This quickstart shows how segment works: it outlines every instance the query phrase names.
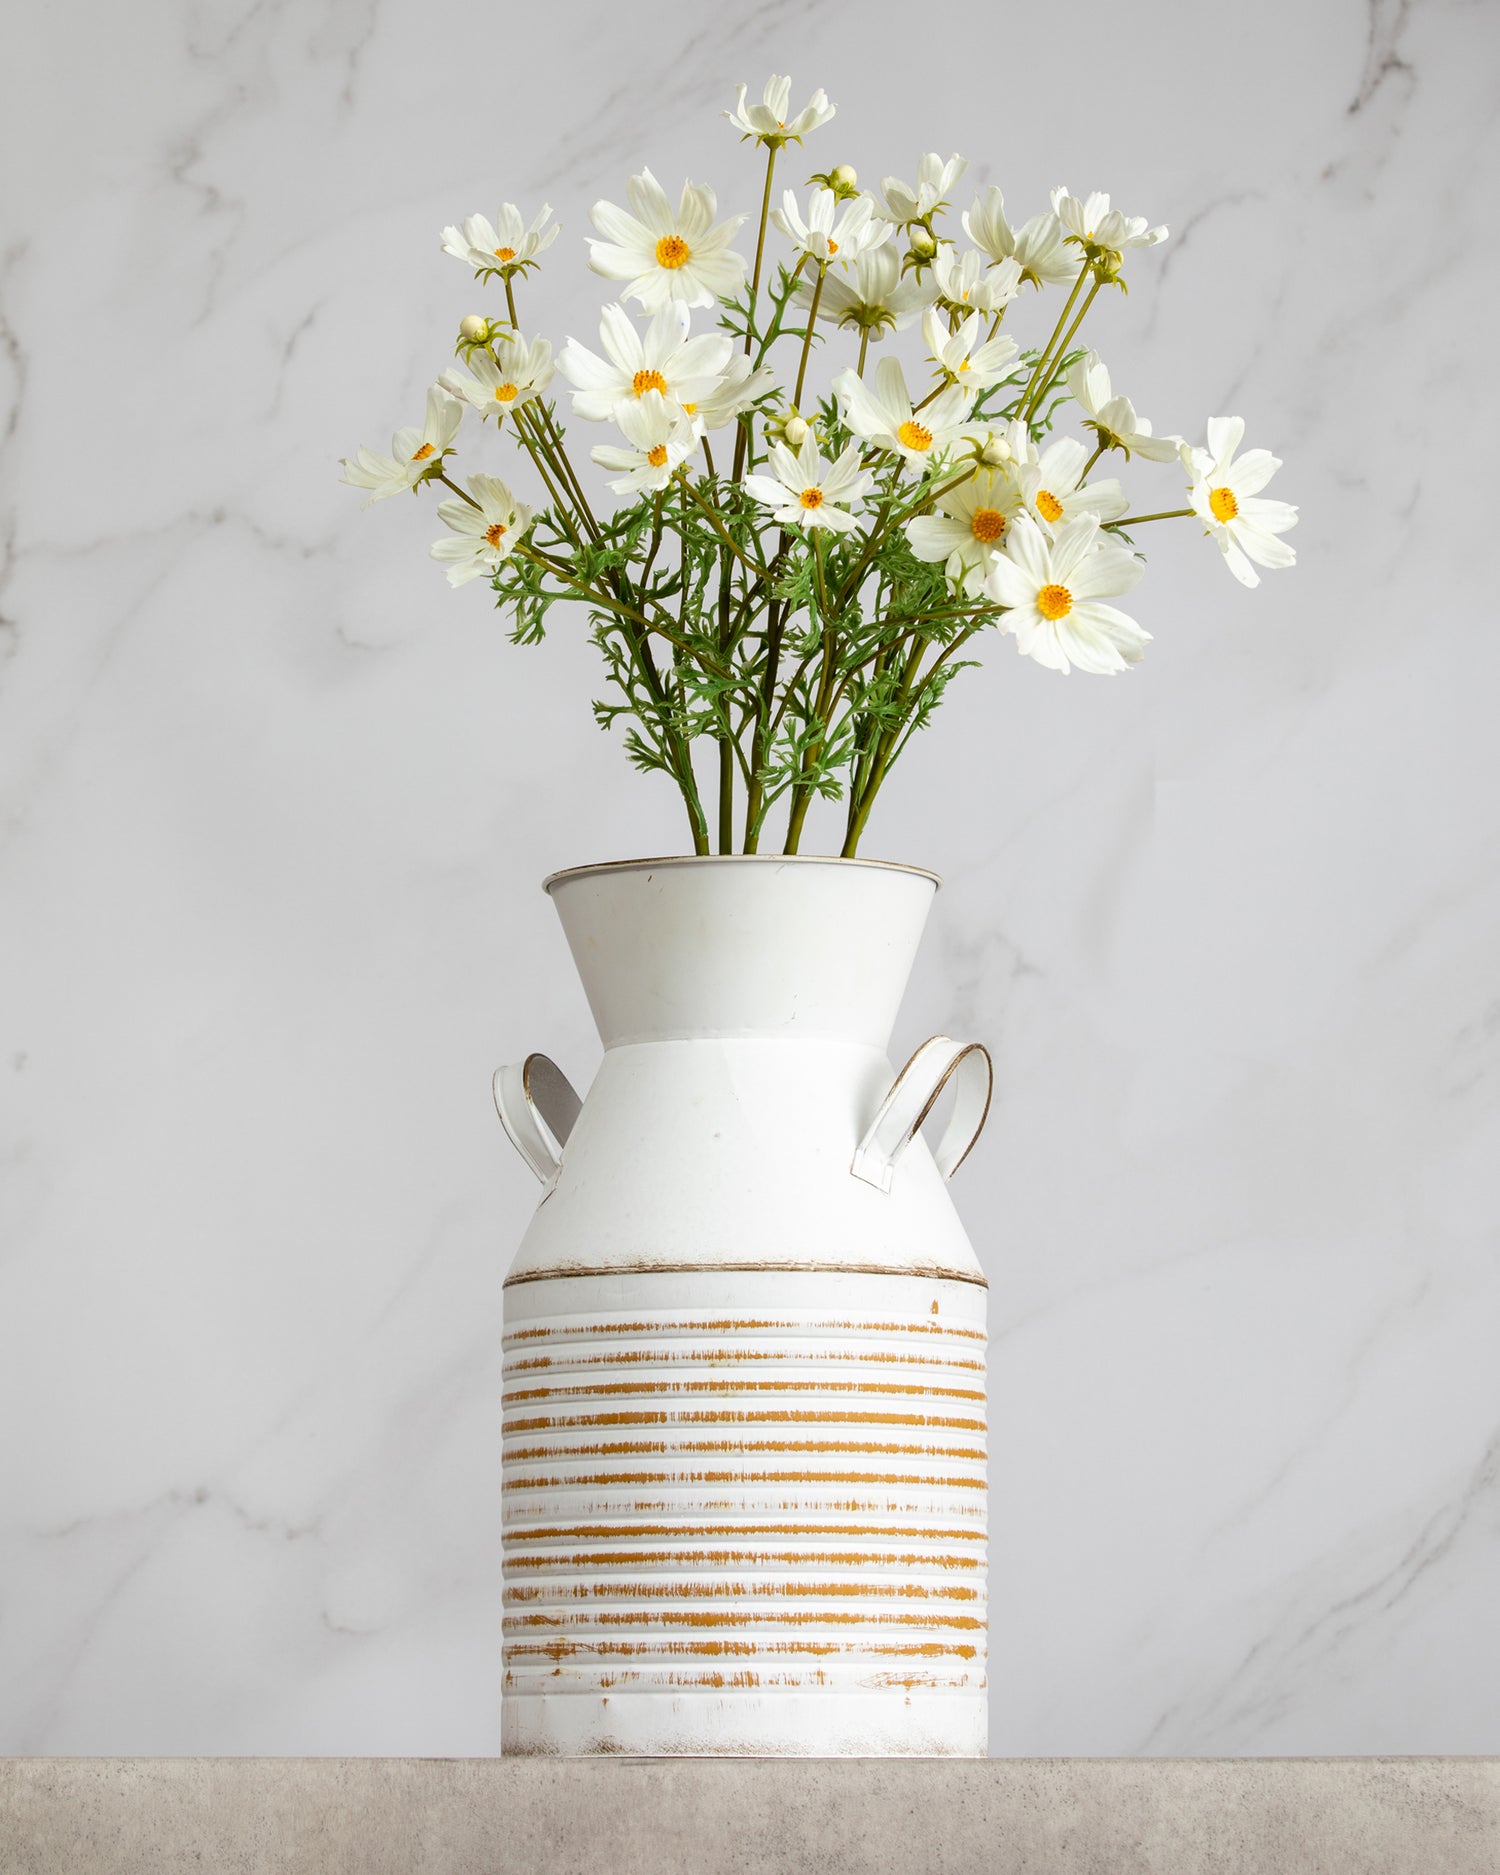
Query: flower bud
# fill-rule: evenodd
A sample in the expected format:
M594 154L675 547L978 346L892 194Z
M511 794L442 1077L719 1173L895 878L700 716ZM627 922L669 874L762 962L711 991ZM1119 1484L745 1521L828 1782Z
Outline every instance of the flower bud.
M991 436L984 445L980 453L980 460L988 466L1000 466L1011 460L1012 452L1008 443L1003 437Z
M910 229L910 252L920 260L930 259L936 254L938 244L931 231L917 224Z
M857 185L857 171L851 164L840 164L833 169L830 179L836 190L848 189L853 190Z
M481 343L489 337L489 321L482 316L470 314L461 320L459 328L460 337L471 343Z
M810 427L806 420L794 413L786 419L782 427L783 439L791 449L799 449L808 436Z

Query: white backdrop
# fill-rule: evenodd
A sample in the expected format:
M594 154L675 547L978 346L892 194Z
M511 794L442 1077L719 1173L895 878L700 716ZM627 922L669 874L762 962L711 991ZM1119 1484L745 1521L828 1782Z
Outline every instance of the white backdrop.
M565 228L534 301L546 330L590 339L605 286L582 267L587 205L640 165L716 183L724 209L753 207L755 162L715 113L773 68L828 87L841 111L788 176L849 159L870 179L958 146L1023 214L1060 180L1173 227L1092 326L1121 383L1163 429L1237 410L1288 463L1271 492L1302 503L1298 569L1246 594L1193 530L1159 540L1133 608L1157 637L1144 667L1118 683L1052 676L995 642L886 790L864 849L947 875L897 1046L938 1029L989 1041L1001 1083L987 1138L954 1188L993 1283L993 1750L1012 1754L1479 1753L1500 1751L1499 954L1491 376L1480 337L1498 283L1490 206L1500 12L1435 0L1054 8L761 5L736 22L692 6L94 3L17 14L0 128L11 191L0 281L10 500L0 626L0 1749L12 1753L488 1753L498 1748L500 1280L536 1189L497 1128L486 1081L497 1061L544 1047L584 1082L598 1050L539 876L556 865L681 848L680 809L591 726L594 660L572 615L536 651L512 648L482 586L451 595L424 551L436 532L425 499L362 511L334 459L412 419L477 291L436 242L445 221L549 198Z

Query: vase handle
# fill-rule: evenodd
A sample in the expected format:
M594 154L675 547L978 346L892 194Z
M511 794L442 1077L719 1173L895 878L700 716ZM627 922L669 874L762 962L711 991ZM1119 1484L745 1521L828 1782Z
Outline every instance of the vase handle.
M944 1180L952 1177L977 1140L988 1116L993 1086L993 1066L987 1050L979 1043L962 1044L940 1034L921 1044L898 1074L854 1154L851 1174L889 1193L895 1166L951 1080L955 1086L955 1105L934 1159Z
M550 1190L561 1168L563 1150L581 1108L581 1100L561 1070L547 1056L535 1052L520 1063L498 1068L492 1082L496 1108L507 1136L540 1181Z

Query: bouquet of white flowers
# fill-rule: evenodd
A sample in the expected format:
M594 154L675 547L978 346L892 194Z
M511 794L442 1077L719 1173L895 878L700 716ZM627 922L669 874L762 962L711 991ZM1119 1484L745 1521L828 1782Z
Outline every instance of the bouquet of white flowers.
M1057 187L1048 209L1013 227L998 187L984 187L961 217L964 248L941 223L967 167L963 157L922 156L915 185L888 176L875 197L841 164L774 198L779 154L835 115L822 90L791 117L789 79L773 76L761 101L724 113L766 159L753 263L731 245L746 216L718 220L714 191L686 182L675 205L648 169L627 181L628 206L594 204L590 267L622 288L601 314L598 348L525 336L516 291L558 235L546 206L528 225L514 204L443 231L443 249L504 292L504 314L465 317L453 367L429 391L424 427L397 431L389 457L363 448L343 464L345 480L379 498L439 481L452 493L436 509L449 533L430 549L455 586L486 575L519 643L540 641L550 606L569 599L586 607L614 694L593 706L602 725L625 718L631 760L672 777L686 804L696 853L758 850L775 803L787 802L783 850L794 854L814 795L846 802L844 856L853 856L882 783L988 626L1048 669L1112 674L1139 660L1150 635L1114 604L1144 573L1131 533L1146 522L1196 517L1243 584L1295 559L1284 539L1297 510L1260 494L1279 464L1264 448L1238 453L1245 425L1237 416L1208 421L1205 448L1153 431L1078 334L1101 292L1124 287L1125 256L1163 241L1167 230ZM536 481L526 498L488 471L455 483L446 470L464 414L507 431ZM1187 475L1186 505L1132 504L1115 475L1093 475L1105 456L1171 465ZM550 390L557 371L572 389L572 416L619 432L589 451L619 503L608 513L576 461ZM1023 347L1007 328L1007 314L1050 290L1063 299L1048 336ZM871 345L914 329L923 353L907 365L888 348L870 368ZM820 393L808 379L830 340L850 357ZM1085 435L1052 433L1066 411ZM772 228L790 252L767 263ZM708 308L712 329L692 331L696 310Z

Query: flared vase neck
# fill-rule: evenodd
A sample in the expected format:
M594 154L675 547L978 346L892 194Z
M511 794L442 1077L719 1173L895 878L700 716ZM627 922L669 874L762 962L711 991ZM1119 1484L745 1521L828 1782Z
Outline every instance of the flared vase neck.
M837 1040L885 1050L939 879L915 868L876 862L775 856L729 856L623 862L562 872L547 881L605 1048L650 1041L742 1038Z

